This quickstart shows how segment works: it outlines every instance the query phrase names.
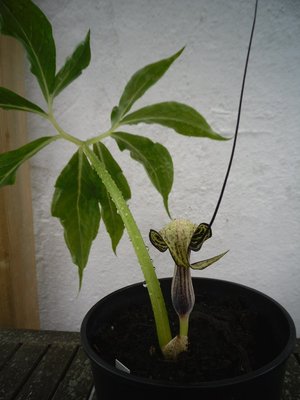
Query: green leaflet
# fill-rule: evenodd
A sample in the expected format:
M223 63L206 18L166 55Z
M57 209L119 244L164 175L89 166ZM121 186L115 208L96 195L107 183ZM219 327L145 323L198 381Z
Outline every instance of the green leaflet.
M1 87L0 88L0 107L4 109L11 110L13 109L18 110L29 112L33 112L39 114L43 116L47 116L47 115L40 107L19 95L8 89Z
M73 261L78 267L80 286L81 286L83 271L87 263L92 242L95 238L99 229L100 217L100 213L98 201L100 189L98 177L90 165L81 149L79 149L74 155L62 171L57 180L55 186L55 190L52 202L51 214L59 219L64 228L64 234L66 243L72 256Z
M120 125L133 125L141 123L152 124L159 124L173 129L178 133L188 136L202 137L206 137L217 140L228 140L217 133L215 133L206 121L203 116L199 114L196 110L191 107L181 103L175 102L163 102L144 107L126 116L120 121Z
M7 185L14 184L16 176L16 172L18 168L22 163L30 158L47 145L60 137L56 136L51 136L49 137L43 137L29 143L15 150L0 154L0 187Z
M167 149L162 145L158 143L155 143L149 139L144 137L123 132L117 132L112 134L112 136L116 141L121 151L125 150L129 150L132 158L143 165L151 181L154 186L162 196L163 198L164 205L168 214L170 215L168 207L168 197L172 187L173 181L173 164L172 159Z
M134 103L152 86L161 78L171 65L180 55L184 49L183 47L182 49L170 57L148 65L139 70L131 77L124 90L119 102L119 105L115 107L112 111L111 118L113 124L121 119L131 108Z
M37 6L29 0L0 0L0 28L2 34L12 36L22 43L26 50L29 61L31 65L31 71L36 76L46 101L48 99L54 85L56 56L55 44L53 38L51 25L47 18Z
M91 57L90 46L90 30L86 36L85 40L80 43L76 48L72 55L67 59L64 65L56 75L53 93L53 97L57 96L60 92L80 75L81 75L83 69L84 69L89 65Z
M107 231L111 239L113 251L116 253L117 246L123 234L124 226L122 219L118 213L115 205L105 187L101 181L100 205L101 203L101 215ZM109 151L103 143L100 142L94 145L94 152L102 162L107 170L113 178L118 187L122 193L125 200L130 199L131 195L130 189L126 179L122 172L122 171L118 164L114 159Z

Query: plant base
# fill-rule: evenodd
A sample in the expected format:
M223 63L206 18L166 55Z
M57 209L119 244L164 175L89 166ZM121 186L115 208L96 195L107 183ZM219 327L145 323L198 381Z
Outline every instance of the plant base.
M292 320L281 306L268 297L252 289L233 283L211 279L195 278L193 282L196 295L196 307L192 315L190 326L190 341L189 352L182 354L177 363L162 360L156 341L153 319L146 289L140 284L133 285L118 291L101 300L92 308L83 321L81 334L84 348L91 360L97 394L99 399L111 399L125 394L134 399L149 399L156 395L168 395L175 399L181 399L183 395L195 395L204 400L263 399L267 398L280 399L286 361L292 350L295 340L295 330ZM169 296L171 279L162 279L161 284L167 304L172 305ZM131 370L130 374L118 370L114 367L115 357ZM177 321L174 317L173 328L176 333Z

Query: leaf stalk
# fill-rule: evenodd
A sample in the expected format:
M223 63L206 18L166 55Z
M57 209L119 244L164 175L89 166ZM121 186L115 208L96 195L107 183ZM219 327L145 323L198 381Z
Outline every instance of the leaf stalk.
M166 308L159 281L157 277L150 257L148 251L138 227L128 206L116 184L102 163L93 151L85 143L82 146L84 152L108 191L117 208L126 228L142 270L146 283L155 319L158 339L161 350L171 339L171 332Z
M72 135L63 130L57 121L52 112L52 110L51 109L49 113L47 119L51 122L53 126L62 138L63 138L68 141L73 143L78 146L82 146L84 142Z
M85 143L87 146L95 144L101 141L105 138L111 136L115 129L109 129L109 130L103 133L98 135L98 136L91 138L85 141Z

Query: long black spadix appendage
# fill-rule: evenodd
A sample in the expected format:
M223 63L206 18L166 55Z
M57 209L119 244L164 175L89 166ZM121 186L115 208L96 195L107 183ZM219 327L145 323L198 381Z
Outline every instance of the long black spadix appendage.
M211 220L209 225L210 229L214 221L218 212L223 196L229 175L231 168L234 155L235 151L238 133L241 113L244 90L247 72L250 53L252 42L254 31L256 19L258 0L256 0L255 8L252 27L248 48L245 66L244 71L242 84L239 103L238 113L235 132L234 137L231 155L230 158L227 170L223 184L217 204Z

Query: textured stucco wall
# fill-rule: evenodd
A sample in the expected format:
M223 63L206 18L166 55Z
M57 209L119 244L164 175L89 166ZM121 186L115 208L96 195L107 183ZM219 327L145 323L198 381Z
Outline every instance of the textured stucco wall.
M52 21L57 42L57 63L59 67L91 27L92 63L78 80L56 99L56 116L65 129L83 139L108 128L110 111L117 102L127 80L138 68L171 54L186 44L184 53L158 85L149 91L136 107L164 100L177 100L191 105L201 112L215 129L225 135L232 135L235 125L242 75L252 20L254 1L242 0L86 0L39 0L38 4ZM262 290L282 303L292 315L300 331L300 225L299 221L300 107L300 6L298 0L266 0L260 2L255 35L247 80L237 153L223 202L213 228L213 236L200 254L194 252L193 259L209 257L230 248L225 258L213 267L193 275L233 280ZM90 306L101 297L120 287L143 279L126 234L119 245L117 258L113 255L106 231L101 227L99 237L95 240L81 290L78 294L77 271L64 244L62 229L58 221L50 216L50 203L56 178L75 148L62 142L49 146L31 161L40 308L43 328L78 330L83 316ZM232 143L219 143L203 139L187 138L156 126L145 126L127 131L149 134L152 139L162 141L172 154L175 166L175 180L170 200L170 209L174 217L184 217L196 222L208 221L211 217L221 186ZM133 162L127 154L119 154L113 141L105 140L107 144L118 159L132 187L133 196L130 205L147 243L149 228L160 229L168 220L160 196L148 182L142 167ZM172 275L173 263L168 253L162 254L149 247L159 277ZM29 134L32 139L52 133L51 127L37 117L29 116ZM28 97L43 104L36 83L28 73L27 82Z

